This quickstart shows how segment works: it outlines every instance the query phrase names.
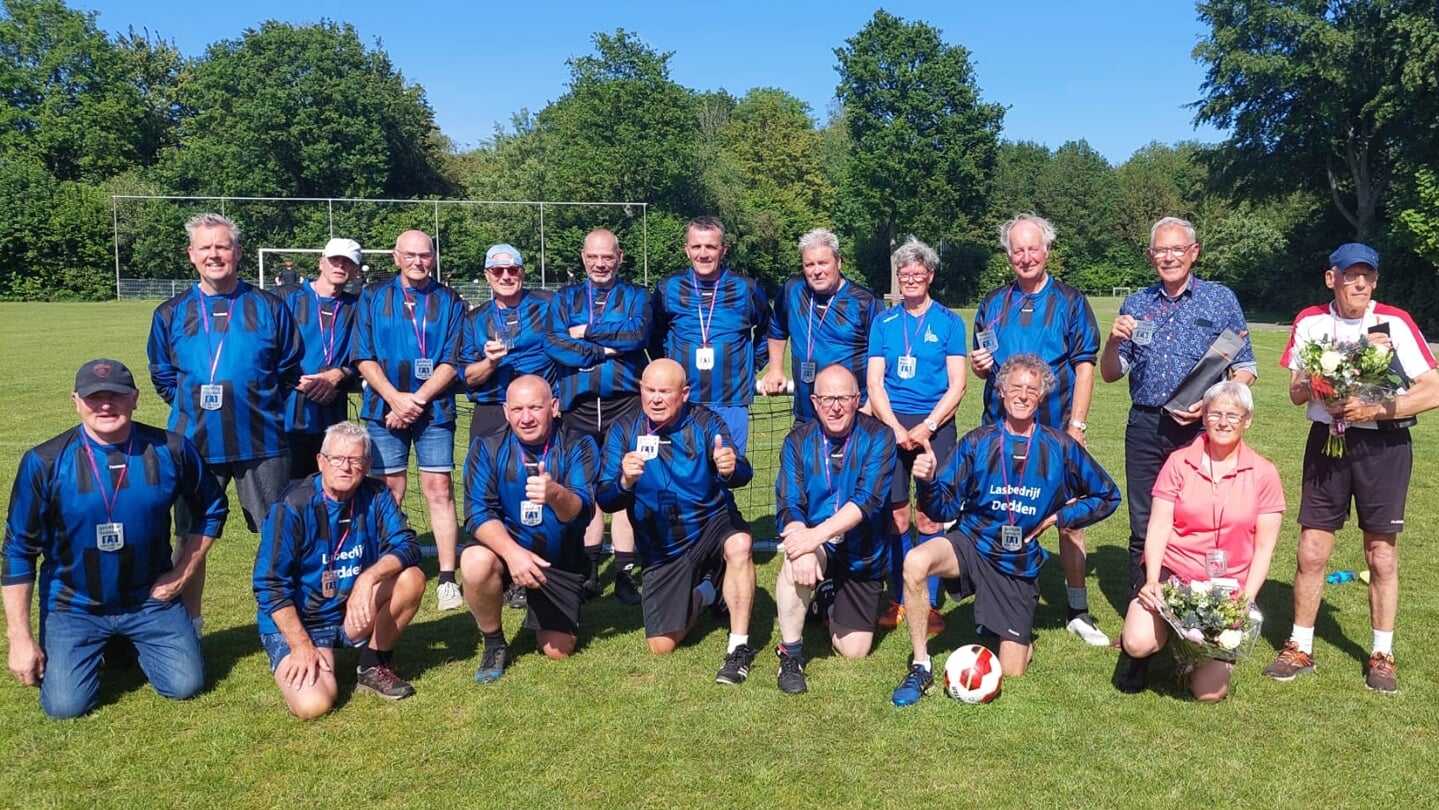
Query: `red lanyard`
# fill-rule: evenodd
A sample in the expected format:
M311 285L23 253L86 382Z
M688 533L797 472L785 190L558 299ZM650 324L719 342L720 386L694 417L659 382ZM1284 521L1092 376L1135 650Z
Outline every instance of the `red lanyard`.
M1169 299L1160 286L1160 295L1163 302L1147 319L1155 323L1155 328L1158 328L1160 319L1170 314L1181 306L1183 302L1182 296L1187 291L1192 290L1195 281L1192 275L1182 290L1173 299Z
M706 317L702 303L702 290L696 274L692 269L691 274L692 286L696 299L696 305L701 334L701 343L704 347L709 345L709 334L715 308L719 295L719 282L723 276L723 269L713 283L713 292L708 317Z
M544 446L539 455L535 458L535 463L548 465L548 457L553 437L553 430L551 436L547 438ZM520 447L521 453L522 464L527 465L530 463L526 458L526 451L523 443L518 441L518 437L516 439ZM538 475L538 466L536 473Z
M821 431L823 446L823 454L821 460L821 467L825 477L826 490L833 498L834 513L838 512L841 506L840 493L835 490L835 485L832 479L831 467L832 463L832 450L828 434ZM841 449L840 467L842 471L848 456L848 452L853 434L853 430L846 436Z
M113 509L118 500L118 496L128 470L129 457L133 448L133 435L128 439L124 455L125 463L114 485L113 497L106 494L104 480L101 475L90 445L91 441L87 433L83 445L96 481L106 510L106 522L113 522Z
M207 336L207 347L211 347L211 331L209 305L209 297L200 291L197 284L196 288L200 298L199 307L201 312L203 326ZM213 384L219 361L229 330L229 323L221 336L219 346L210 349L212 353L212 361L210 365L210 371L209 382ZM233 319L234 315L232 311L227 311L227 319Z
M912 343L912 339L907 327L907 319L911 317L907 310L903 310L903 305L900 305L902 313L904 317L901 322L901 326L904 338L906 356L913 356L911 349ZM916 329L913 336L913 339L918 339L921 333L930 310L933 306L933 302L931 301L924 314L919 317Z
M834 306L835 299L848 280L842 278L840 284L830 296L829 303L825 308L819 319L818 327L813 326L813 316L816 303L816 295L811 289L809 305L807 313L807 338L806 361L813 361L813 349L815 338L815 332L823 327L825 319Z
M330 314L331 325L327 338L324 323L324 311L320 294L306 283L308 288L315 299L318 325L324 350L324 362L327 367L333 365L335 339L338 331L338 324L342 303L338 298L330 299L333 305Z
M1013 501L1015 494L1011 488L1008 471L1010 458L1005 448L1004 436L1011 435L1007 429L1002 427L1001 432L1001 459L1000 468L1005 487L1005 500L1012 507L1007 510L1007 520L1010 525L1014 525L1016 521L1014 516ZM1024 459L1021 462L1018 474L1018 484L1023 486L1025 473L1031 453L1034 436L1038 429L1038 423L1031 424L1031 430L1027 439Z
M339 554L353 527L355 499L358 495L352 495L347 502L349 513L345 522L345 529L336 542L330 555L326 570L333 572ZM328 519L330 498L322 491L322 499L326 507L327 521ZM336 532L339 526L333 526L332 534Z
M405 304L410 310L409 315L421 358L427 357L426 351L425 338L427 311L427 295L423 295L404 285L401 279L400 284Z

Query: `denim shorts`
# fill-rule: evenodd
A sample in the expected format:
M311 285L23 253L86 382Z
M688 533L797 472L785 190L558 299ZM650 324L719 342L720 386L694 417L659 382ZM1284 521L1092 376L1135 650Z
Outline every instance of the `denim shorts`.
M312 628L305 628L312 642L318 648L334 648L339 646L355 648L363 646L368 643L368 638L356 641L349 638L340 623ZM261 633L260 638L269 659L271 671L275 671L280 663L292 650L281 632Z
M372 472L377 475L387 475L406 471L408 467L410 446L414 447L419 471L452 473L454 466L454 424L438 425L425 420L406 428L398 429L387 428L383 422L367 421L366 425L371 438L374 463Z

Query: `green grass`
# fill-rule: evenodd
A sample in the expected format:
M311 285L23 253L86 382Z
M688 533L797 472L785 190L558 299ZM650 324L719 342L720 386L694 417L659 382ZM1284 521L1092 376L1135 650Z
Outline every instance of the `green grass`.
M0 746L7 764L0 806L240 806L384 804L470 806L952 806L976 802L1002 806L1177 806L1305 801L1326 805L1426 806L1439 802L1431 771L1439 755L1439 616L1433 536L1439 516L1434 452L1439 416L1421 418L1409 505L1397 645L1401 693L1388 699L1363 690L1360 671L1369 643L1366 596L1360 584L1328 587L1317 631L1318 675L1289 684L1268 683L1259 673L1288 632L1296 525L1287 519L1269 583L1259 599L1269 619L1256 656L1238 667L1233 697L1217 706L1198 705L1169 686L1169 665L1158 666L1157 690L1125 697L1108 686L1115 653L1085 647L1063 632L1063 587L1056 565L1045 570L1034 666L992 705L972 708L935 696L905 711L887 704L909 652L906 638L889 633L866 661L850 662L827 655L820 634L808 635L810 694L791 699L776 691L772 653L762 653L749 684L725 689L710 682L724 652L725 630L703 620L691 642L666 659L645 653L638 613L607 598L585 609L579 654L566 663L544 661L523 632L516 645L520 657L502 681L482 688L471 681L478 635L468 614L436 614L430 596L398 651L397 662L419 693L398 705L351 694L353 657L342 655L342 706L314 724L286 715L256 638L249 572L257 541L236 518L211 554L205 647L211 686L194 700L176 704L157 697L136 671L103 672L102 706L88 718L61 723L44 719L34 690L0 677ZM0 481L11 481L22 451L74 423L68 396L76 366L93 356L116 355L142 376L150 303L0 304L0 399L7 417L0 426ZM1286 333L1260 330L1253 335L1261 371L1251 445L1278 463L1294 513L1306 420L1286 399L1276 364ZM1091 531L1091 604L1103 628L1117 633L1127 588L1124 507ZM1093 454L1122 482L1122 430L1129 397L1123 384L1097 386L1089 433ZM764 555L752 638L767 648L777 641L771 590L778 565ZM973 639L969 603L945 608L950 629L930 647L938 655ZM1352 527L1341 534L1332 567L1363 568L1358 534ZM747 509L756 522L772 521L768 479L760 476ZM166 409L148 389L141 397L140 419L163 425ZM977 423L979 387L973 378L959 424ZM1101 329L1108 329L1117 301L1096 299ZM507 630L518 633L519 612L505 611Z

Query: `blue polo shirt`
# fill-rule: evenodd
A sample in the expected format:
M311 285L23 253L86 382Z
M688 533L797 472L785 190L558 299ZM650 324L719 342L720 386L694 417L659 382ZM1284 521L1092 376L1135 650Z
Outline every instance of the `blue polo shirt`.
M953 356L967 357L965 327L962 317L932 299L927 310L920 317L912 316L899 303L885 311L875 322L869 336L867 358L884 358L885 364L884 386L893 412L907 414L929 414L949 388L947 358ZM900 376L900 357L914 356L916 363L915 373L908 378Z

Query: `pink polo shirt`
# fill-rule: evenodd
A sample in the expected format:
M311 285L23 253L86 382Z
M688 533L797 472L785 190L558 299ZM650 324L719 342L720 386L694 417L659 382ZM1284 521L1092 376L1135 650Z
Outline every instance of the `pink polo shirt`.
M1165 463L1152 490L1152 497L1174 503L1173 525L1162 564L1185 581L1208 579L1206 553L1217 548L1228 552L1227 576L1237 579L1245 590L1254 551L1257 520L1261 514L1282 513L1287 507L1276 466L1241 443L1238 449L1238 463L1234 471L1214 482L1202 465L1207 435L1201 434L1193 443L1174 452Z

